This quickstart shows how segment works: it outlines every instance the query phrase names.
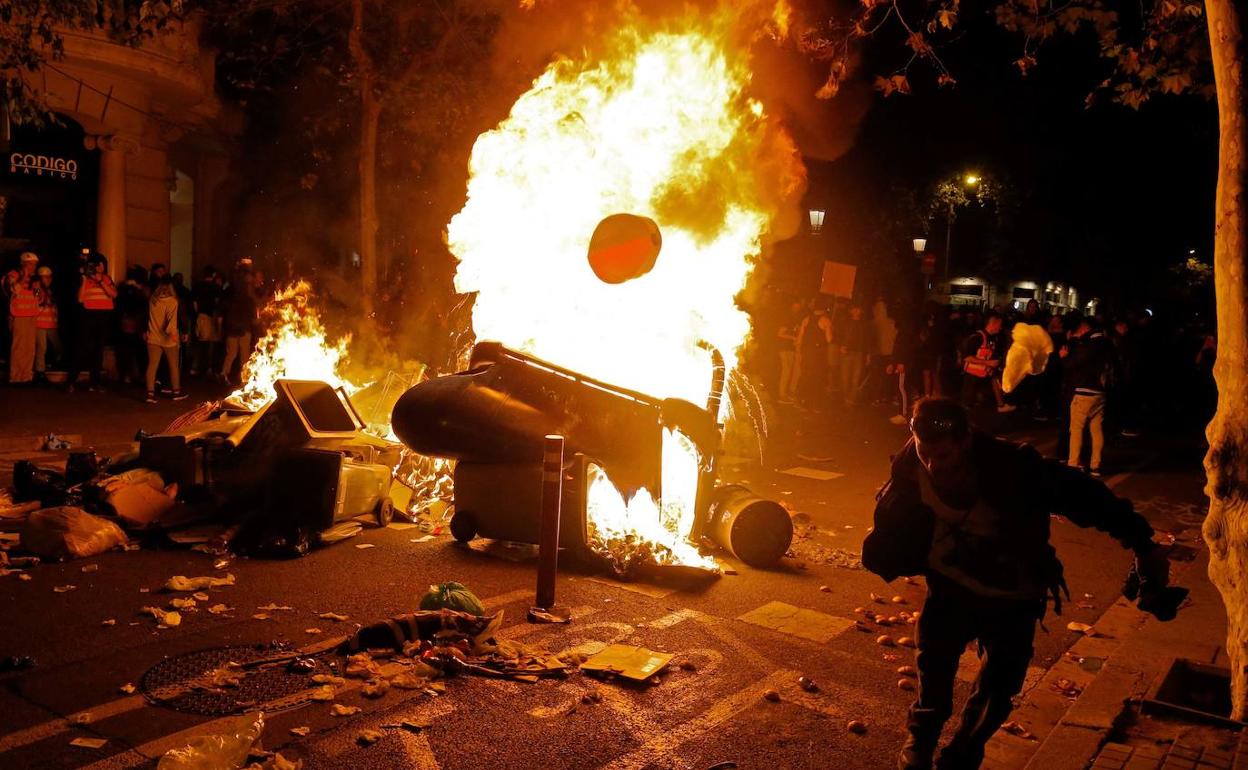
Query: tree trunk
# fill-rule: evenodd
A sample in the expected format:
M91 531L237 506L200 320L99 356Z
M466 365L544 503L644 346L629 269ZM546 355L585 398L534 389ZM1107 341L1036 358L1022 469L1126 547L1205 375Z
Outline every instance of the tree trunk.
M1246 169L1245 153L1248 148L1248 122L1245 115L1245 70L1244 8L1239 0L1205 0L1219 112L1219 171L1216 196L1214 257L1218 347L1214 374L1219 393L1216 413L1206 432L1209 448L1205 461L1210 509L1202 530L1210 551L1209 576L1222 595L1228 616L1227 650L1232 672L1233 718L1243 720L1248 714L1248 283L1245 276L1245 254L1248 247L1248 218L1245 211Z
M362 307L365 319L370 322L375 320L374 300L377 295L377 247L378 217L376 201L376 169L378 130L381 111L381 104L371 89L370 83L361 83L361 109L362 117L359 150L359 247L362 295Z

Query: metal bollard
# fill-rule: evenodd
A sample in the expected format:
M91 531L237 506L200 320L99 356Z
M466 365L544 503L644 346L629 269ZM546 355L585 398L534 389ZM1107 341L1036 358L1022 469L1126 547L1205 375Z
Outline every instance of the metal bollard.
M539 562L536 593L536 607L543 610L549 610L555 606L555 585L557 570L562 488L564 438L559 435L545 435L544 442L540 531L539 540Z

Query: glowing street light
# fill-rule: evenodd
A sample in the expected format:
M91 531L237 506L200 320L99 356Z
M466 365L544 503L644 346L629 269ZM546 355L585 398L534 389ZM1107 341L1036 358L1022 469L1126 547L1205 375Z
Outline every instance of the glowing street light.
M811 209L808 213L811 232L816 234L821 232L825 218L825 210Z
M925 252L927 242L925 238L914 238L912 241L913 249L917 257L920 256Z
M964 179L965 183L969 186L974 186L978 184L980 180L979 176L973 173L968 173Z

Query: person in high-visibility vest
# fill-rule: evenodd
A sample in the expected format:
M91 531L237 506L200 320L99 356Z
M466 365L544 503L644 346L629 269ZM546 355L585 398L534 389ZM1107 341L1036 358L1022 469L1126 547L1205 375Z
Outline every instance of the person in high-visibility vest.
M77 351L78 369L89 373L89 390L98 390L100 373L103 366L103 349L111 326L117 289L107 270L107 263L103 255L93 254L88 261L82 283L78 292L78 300L82 308ZM68 383L71 391L77 377L75 372Z
M36 319L36 331L34 368L36 379L45 379L49 347L51 347L55 362L62 358L62 347L59 335L59 316L58 307L53 288L53 270L47 266L40 266L37 271L40 291L39 310Z
M40 288L36 273L38 258L33 252L24 252L20 258L20 271L12 271L6 276L5 287L9 302L9 319L11 334L9 377L10 384L27 384L32 382L35 353L36 323L39 307Z

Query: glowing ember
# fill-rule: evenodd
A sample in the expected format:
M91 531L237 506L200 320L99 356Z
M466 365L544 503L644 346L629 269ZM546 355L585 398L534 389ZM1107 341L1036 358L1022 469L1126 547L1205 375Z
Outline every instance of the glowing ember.
M711 358L698 342L707 341L722 352L731 370L751 327L735 299L745 286L768 226L803 175L791 140L746 92L749 79L748 46L733 37L736 12L730 7L715 18L696 13L662 29L645 31L640 23L621 31L600 59L552 63L497 128L478 137L471 156L467 204L448 224L448 246L460 260L455 281L457 291L477 293L472 315L475 334L612 383L656 396L705 403L711 379ZM706 563L686 541L692 521L698 459L691 444L665 441L661 502L640 494L625 503L603 473L590 487L589 517L600 546L615 560L622 542L654 553L654 560L699 565ZM598 281L585 258L590 236L604 216L621 212L651 217L662 230L663 246L655 268L645 275L615 286Z
M229 395L226 399L255 411L276 398L274 383L279 379L319 380L352 393L360 388L339 375L344 362L350 337L346 336L331 344L316 311L309 303L312 288L301 280L277 292L262 312L262 318L269 323L266 333L257 343L242 372L243 386Z

